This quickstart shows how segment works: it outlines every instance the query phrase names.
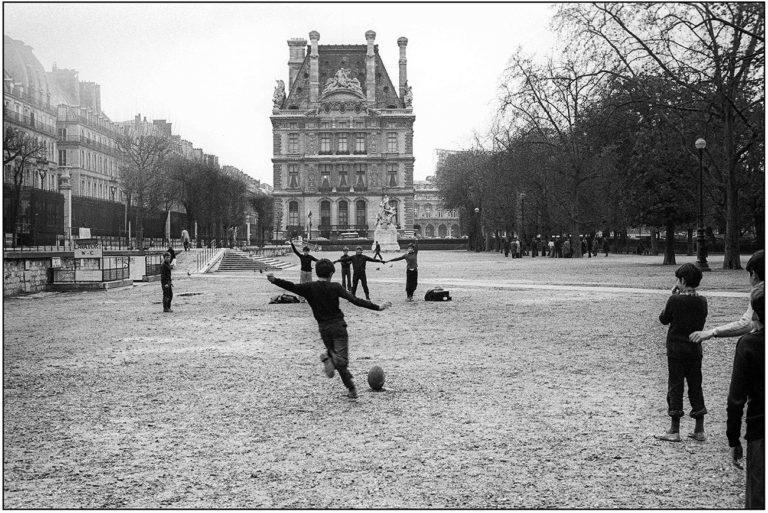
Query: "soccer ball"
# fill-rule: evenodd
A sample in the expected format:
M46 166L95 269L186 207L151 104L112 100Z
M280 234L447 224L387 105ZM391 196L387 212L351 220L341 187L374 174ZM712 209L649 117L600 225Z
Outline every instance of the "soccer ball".
M379 366L375 366L370 369L368 376L368 383L371 389L375 391L379 391L382 390L385 381L385 377L383 369Z

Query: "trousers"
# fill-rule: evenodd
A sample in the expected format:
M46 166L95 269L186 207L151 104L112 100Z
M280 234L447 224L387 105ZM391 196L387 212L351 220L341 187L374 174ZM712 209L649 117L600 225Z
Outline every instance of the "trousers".
M320 334L327 351L328 356L332 359L335 368L338 372L343 383L349 390L355 387L352 376L348 369L349 358L348 351L348 335L346 322L342 321L329 323L319 327Z
M342 286L347 290L351 290L352 286L351 285L351 272L349 268L346 268L346 269L342 267L341 275L342 281Z
M354 273L352 277L352 294L356 296L356 293L358 282L360 282L367 299L369 296L369 290L367 284L367 280L365 272L360 273Z
M173 292L172 285L170 285L166 288L165 286L162 287L163 295L163 311L167 311L171 310L171 304L173 297Z
M418 273L418 269L406 269L406 293L408 298L412 298L413 295L417 287Z
M684 416L683 403L684 381L688 386L688 396L691 407L690 417L697 418L707 414L702 387L702 358L677 358L668 356L668 390L667 399L669 417L680 417Z
M746 480L745 509L756 509L763 510L765 507L764 487L765 489L765 455L764 438L762 439L747 441L746 468Z

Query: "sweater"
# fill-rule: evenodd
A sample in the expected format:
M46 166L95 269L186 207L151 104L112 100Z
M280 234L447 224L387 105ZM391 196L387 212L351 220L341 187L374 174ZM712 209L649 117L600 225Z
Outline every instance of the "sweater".
M745 403L747 407L745 440L750 441L764 438L764 387L765 377L764 372L765 362L764 339L764 328L743 336L739 340L736 347L731 380L727 402L727 426L726 433L730 447L738 446L741 429L741 421Z
M687 337L693 332L702 330L706 320L707 312L707 302L705 298L696 294L673 294L668 300L664 309L659 317L660 322L665 325L670 324L666 341L667 355L676 358L700 358L702 354L701 344L691 343Z
M344 320L344 316L339 307L339 298L343 298L356 305L373 310L380 310L379 306L369 301L355 297L343 287L340 283L321 280L300 284L296 284L276 277L272 283L284 289L304 297L312 309L315 318L320 326L326 325Z

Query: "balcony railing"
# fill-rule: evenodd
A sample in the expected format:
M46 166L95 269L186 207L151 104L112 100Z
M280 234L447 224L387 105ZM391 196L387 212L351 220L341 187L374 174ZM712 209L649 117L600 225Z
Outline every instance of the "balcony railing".
M56 135L56 129L54 126L43 123L38 120L33 119L29 116L25 116L12 111L5 110L4 112L5 118L23 126L54 136Z
M34 106L51 114L56 115L56 108L47 103L42 100L35 97L27 93L21 93L19 89L13 87L12 89L4 91L4 93Z
M118 148L109 146L92 139L86 137L82 135L67 135L65 138L61 137L58 138L59 143L68 142L81 144L98 151L115 156L120 156L120 151Z

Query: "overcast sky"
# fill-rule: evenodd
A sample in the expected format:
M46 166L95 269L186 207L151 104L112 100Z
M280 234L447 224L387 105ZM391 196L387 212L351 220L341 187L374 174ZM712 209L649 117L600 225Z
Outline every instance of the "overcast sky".
M47 71L55 61L59 68L78 69L80 80L100 83L103 110L113 121L124 121L139 113L148 118L172 121L174 131L208 153L218 154L221 165L230 164L263 181L272 184L272 142L270 118L275 79L287 80L289 52L286 41L294 36L306 38L312 29L320 32L320 44L365 44L364 32L374 29L381 57L394 84L398 79L398 37L407 36L408 80L413 89L415 174L417 180L434 173L436 148L464 148L471 144L473 131L486 132L492 117L500 78L510 56L520 47L525 54L540 57L550 53L556 36L549 30L554 7L549 4L176 4L4 4L4 34L27 43Z

